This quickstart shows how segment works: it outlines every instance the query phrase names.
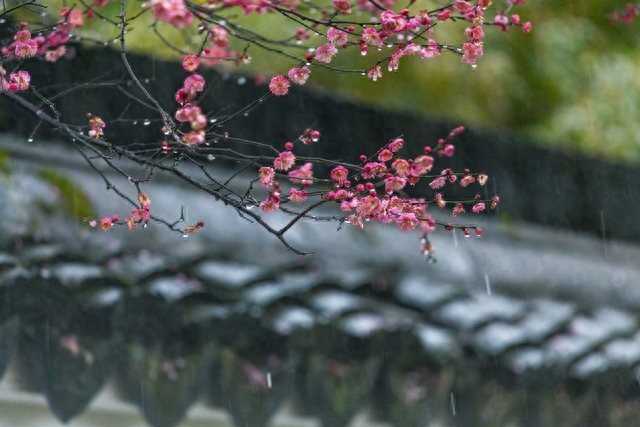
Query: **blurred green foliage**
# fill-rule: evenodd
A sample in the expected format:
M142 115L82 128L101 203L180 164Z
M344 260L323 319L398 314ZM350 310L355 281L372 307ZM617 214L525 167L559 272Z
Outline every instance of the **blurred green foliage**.
M466 125L524 133L541 143L571 151L578 150L616 160L640 161L640 127L636 124L640 111L640 41L639 22L631 26L612 23L609 18L613 11L624 7L626 1L590 0L561 2L548 0L530 1L514 10L522 19L533 21L533 32L525 34L515 27L505 34L494 28L486 28L485 53L476 70L462 64L459 57L449 52L431 60L403 57L398 72L386 72L381 80L374 82L358 74L333 72L314 66L309 84L338 95L374 104L383 108L448 119ZM147 27L152 19L148 12L132 23L127 43L130 49L149 52L162 57L178 55L157 40L150 41ZM251 47L252 64L240 67L239 71L267 76L282 73L299 63ZM236 16L246 28L278 37L288 35L298 26L291 22L284 22L276 14L242 17L238 11ZM370 65L376 52L361 58L352 47L351 52L341 52L332 65L354 68ZM161 32L177 46L199 46L194 32L171 30L161 23ZM445 33L437 33L438 42L461 43L465 22L450 25ZM114 18L118 12L118 2L114 2L103 12ZM442 5L442 1L419 3L419 7L427 9ZM106 30L112 38L117 35L117 28L111 27ZM505 0L496 0L493 5L499 9ZM89 28L95 38L97 25ZM236 45L239 50L245 47L245 43ZM138 8L138 1L129 5Z
M38 172L39 177L52 186L59 192L61 207L66 215L79 221L83 221L87 218L96 218L96 213L90 198L84 191L81 186L66 176L50 169L43 169Z

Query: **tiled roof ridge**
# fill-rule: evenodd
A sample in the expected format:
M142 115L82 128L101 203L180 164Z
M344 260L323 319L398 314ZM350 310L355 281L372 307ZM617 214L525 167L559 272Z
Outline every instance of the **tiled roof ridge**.
M48 356L90 368L108 353L120 360L128 377L139 368L130 365L141 362L129 350L163 361L153 376L162 375L170 384L180 376L181 369L204 356L223 365L216 367L247 376L249 390L259 394L262 375L284 368L282 357L293 353L329 370L324 374L342 376L358 365L374 378L391 369L409 374L424 364L436 373L451 368L464 379L464 387L481 386L494 378L507 390L514 381L535 388L564 387L578 380L587 384L612 374L632 387L640 360L640 335L635 314L619 309L602 307L591 310L578 309L574 304L546 299L524 300L438 284L423 275L396 273L378 283L367 282L365 270L361 287L347 280L299 269L274 276L263 268L226 261L201 260L196 264L158 265L156 272L135 273L136 255L123 253L110 257L107 264L88 262L57 249L54 245L48 252L41 244L1 258L5 260L0 281L5 300L12 301L14 292L31 294L35 301L17 309L15 315L5 315L4 331L37 347L40 339L50 348ZM94 311L96 316L112 312L107 328L132 315L134 320L114 329L118 338L108 345L70 320L80 313L87 317ZM46 382L38 384L59 417L65 419L83 407L69 407L61 384L59 390ZM146 408L156 405L157 414L144 414L153 426L167 417L167 402L140 402L141 396L130 397ZM142 318L138 328L135 315L146 310L159 316L157 325ZM323 425L338 425L348 420L347 414L334 413ZM179 420L189 405L185 402L171 406L172 416ZM130 379L135 383L152 381L140 371ZM238 421L249 416L246 408L232 414ZM117 276L137 278L136 287L119 280ZM49 324L46 338L40 334L43 320ZM338 410L327 400L322 412ZM202 341L202 332L211 328L218 333L204 333L212 338ZM183 339L204 345L184 347ZM39 362L49 369L56 367L40 357ZM78 378L60 378L56 381L74 383ZM224 334L225 324L236 326ZM38 370L29 369L38 381ZM543 380L545 371L554 375ZM180 308L192 312L185 317ZM290 389L280 397L292 395ZM35 247L40 256L32 256ZM13 322L17 314L20 326Z

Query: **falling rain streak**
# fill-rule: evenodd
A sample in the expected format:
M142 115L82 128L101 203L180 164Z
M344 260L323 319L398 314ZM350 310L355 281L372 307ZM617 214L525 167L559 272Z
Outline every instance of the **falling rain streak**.
M485 281L487 295L491 296L492 294L491 286L488 274L485 273L484 277Z
M450 397L450 406L451 414L454 416L456 416L456 404L455 397L453 392L451 392Z
M604 214L602 210L600 210L601 230L602 230L603 250L605 258L608 257L608 251L606 239L605 225Z

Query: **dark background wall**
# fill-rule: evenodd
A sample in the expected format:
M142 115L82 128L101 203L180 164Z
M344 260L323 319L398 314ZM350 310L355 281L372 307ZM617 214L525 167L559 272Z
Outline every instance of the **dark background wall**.
M503 219L515 219L585 231L610 237L640 240L640 228L636 221L640 206L640 184L635 166L610 164L594 158L543 149L514 134L495 133L470 129L456 139L457 150L452 166L459 170L465 167L488 173L491 179L486 192L499 194L502 202L498 211ZM312 126L322 131L321 141L295 151L298 153L356 162L359 154L371 154L391 138L402 135L407 142L408 156L420 153L424 144L432 144L459 124L387 112L346 102L311 88L293 88L289 96L269 98L245 115L241 114L218 130L236 137L257 140L280 147L288 140L294 140L307 127ZM163 139L157 113L133 99L142 96L126 74L118 53L107 49L79 51L74 59L51 64L35 61L24 65L31 70L33 85L45 96L60 94L54 101L65 122L85 127L87 111L108 119L107 140L118 144L157 143ZM200 102L203 109L222 119L268 92L265 86L256 86L251 78L208 71L203 73L209 82L215 82ZM129 59L138 76L169 112L175 112L174 94L186 75L178 64L130 55ZM56 137L55 129L36 128L36 120L0 96L0 131L15 132L40 138ZM415 189L418 194L427 187L422 184ZM238 146L222 140L219 145ZM119 82L120 90L115 87L107 82ZM449 198L462 196L447 192ZM144 125L145 118L151 120L151 125ZM123 96L128 91L133 97Z

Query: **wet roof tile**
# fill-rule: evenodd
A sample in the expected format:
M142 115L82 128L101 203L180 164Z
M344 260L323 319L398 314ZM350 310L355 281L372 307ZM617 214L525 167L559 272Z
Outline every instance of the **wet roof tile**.
M490 321L501 320L514 320L525 314L525 303L508 297L498 295L472 294L468 299L458 299L445 305L437 310L433 314L433 318L437 321L454 328L466 331L474 329Z

